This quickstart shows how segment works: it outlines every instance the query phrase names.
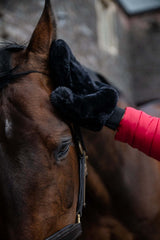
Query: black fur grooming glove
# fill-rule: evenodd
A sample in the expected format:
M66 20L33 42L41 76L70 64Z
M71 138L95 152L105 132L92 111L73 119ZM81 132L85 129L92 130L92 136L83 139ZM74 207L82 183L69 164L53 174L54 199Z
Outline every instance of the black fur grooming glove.
M51 97L51 102L65 121L75 123L81 126L94 131L99 131L106 124L107 120L111 117L115 110L118 98L117 91L109 85L99 82L94 82L86 70L76 59L73 55L68 45L62 40L58 40L53 42L50 50L50 67L51 71L52 79L54 79L54 84L56 84L56 89L52 92Z

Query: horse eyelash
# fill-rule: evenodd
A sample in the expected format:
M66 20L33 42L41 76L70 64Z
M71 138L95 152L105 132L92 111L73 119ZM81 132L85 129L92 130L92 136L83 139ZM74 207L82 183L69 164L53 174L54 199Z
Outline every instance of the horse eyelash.
M72 140L71 138L67 139L62 140L61 144L59 146L55 152L54 151L55 159L58 161L62 161L67 155L69 151L70 146L73 145Z

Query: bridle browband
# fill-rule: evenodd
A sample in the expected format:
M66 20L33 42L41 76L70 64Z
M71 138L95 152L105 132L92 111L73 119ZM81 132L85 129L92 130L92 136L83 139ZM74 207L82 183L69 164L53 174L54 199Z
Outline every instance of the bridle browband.
M84 144L79 126L75 125L71 126L70 127L77 153L79 162L79 193L77 206L76 215L76 222L77 223L68 225L51 236L45 239L46 240L74 240L78 238L81 235L82 231L81 220L83 207L86 205L85 199L86 187L87 165L87 161L88 157L86 153L86 150Z

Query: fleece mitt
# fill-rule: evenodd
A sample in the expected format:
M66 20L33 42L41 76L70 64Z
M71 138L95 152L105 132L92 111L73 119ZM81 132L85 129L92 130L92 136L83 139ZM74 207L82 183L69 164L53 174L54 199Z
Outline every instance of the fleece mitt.
M57 40L52 43L50 51L50 55L49 62L50 66L51 76L54 82L55 90L51 94L51 102L58 112L64 121L74 123L86 128L94 131L98 131L102 129L102 128L115 111L118 99L118 94L116 89L107 84L103 83L99 81L94 81L86 69L77 61L72 52L70 48L65 41L61 40Z

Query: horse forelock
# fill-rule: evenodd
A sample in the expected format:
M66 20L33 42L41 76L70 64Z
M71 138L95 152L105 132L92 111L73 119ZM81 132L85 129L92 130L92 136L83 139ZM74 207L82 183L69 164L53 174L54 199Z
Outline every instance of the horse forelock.
M15 43L0 43L0 90L2 89L15 79L19 77L27 74L28 73L15 74L14 72L15 68L12 68L11 63L11 57L12 53L21 51L25 49L25 46L19 45Z
M19 45L15 43L6 43L0 42L0 73L6 72L10 70L11 69L10 62L10 57L12 52L17 52L22 50L26 47L25 46Z

